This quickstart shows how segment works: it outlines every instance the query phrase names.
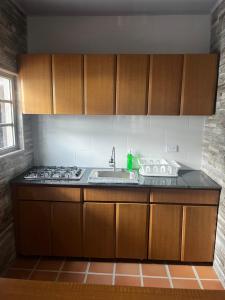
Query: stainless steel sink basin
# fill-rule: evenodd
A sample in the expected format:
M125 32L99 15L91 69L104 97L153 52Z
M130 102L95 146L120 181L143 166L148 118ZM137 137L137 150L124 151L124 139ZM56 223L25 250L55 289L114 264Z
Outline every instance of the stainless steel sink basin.
M130 173L128 172L122 171L123 170L119 171L97 171L98 175L98 177L104 178L105 177L110 178L108 177L117 178L123 178L130 179Z
M138 184L138 175L136 171L129 172L123 169L118 169L115 171L114 171L110 169L96 169L92 170L89 176L88 181L90 183L119 183L134 184Z

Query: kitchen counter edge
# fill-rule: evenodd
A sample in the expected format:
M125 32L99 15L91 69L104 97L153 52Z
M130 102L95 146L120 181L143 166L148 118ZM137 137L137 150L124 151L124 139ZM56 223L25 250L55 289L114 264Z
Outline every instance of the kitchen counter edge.
M88 183L88 177L93 168L86 168L85 172L83 176L80 181L70 180L24 180L24 175L28 170L24 172L20 175L11 180L11 185L25 185L56 186L86 188L84 187L115 188L150 188L183 189L190 189L221 190L222 187L218 184L201 170L184 170L180 171L178 177L141 177L140 184L129 184L123 183L119 184L109 183Z

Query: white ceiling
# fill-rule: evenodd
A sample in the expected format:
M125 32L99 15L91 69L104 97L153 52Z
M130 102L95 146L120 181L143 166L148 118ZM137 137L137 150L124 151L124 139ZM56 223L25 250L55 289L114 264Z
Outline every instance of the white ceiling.
M28 15L56 15L60 16L65 15L126 15L151 14L204 14L209 13L217 1L218 0L16 0Z

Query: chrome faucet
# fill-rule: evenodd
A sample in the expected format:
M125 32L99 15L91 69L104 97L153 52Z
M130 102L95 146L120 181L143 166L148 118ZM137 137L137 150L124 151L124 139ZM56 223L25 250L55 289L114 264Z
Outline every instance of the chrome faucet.
M110 159L109 162L109 166L112 167L113 167L114 173L116 171L116 167L115 154L115 146L113 146L112 150L112 154Z

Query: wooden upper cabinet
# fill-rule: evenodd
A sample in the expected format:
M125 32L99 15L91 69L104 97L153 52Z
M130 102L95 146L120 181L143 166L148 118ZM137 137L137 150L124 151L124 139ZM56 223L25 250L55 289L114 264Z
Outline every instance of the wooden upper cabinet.
M53 88L54 114L83 114L83 59L82 55L76 54L68 54L64 55L62 54L52 55Z
M215 241L216 227L217 211L217 207L209 206L185 206L183 209L183 215L182 238L182 246L181 259L182 261L201 262L212 262L213 260L214 249Z
M84 84L85 106L85 113L88 115L113 115L115 112L115 89L116 59L115 55L84 55Z
M149 72L149 55L123 54L125 55L117 55L117 78L116 101L116 114L121 115L147 115L147 92L148 88Z
M150 66L149 91L148 114L155 115L180 115L180 107L181 87L182 77L183 59L183 55L162 55L151 55Z
M19 75L21 83L22 100L23 114L52 114L52 85L51 62L51 55L45 54L26 54L20 56Z
M190 54L184 56L183 82L182 83L181 108L181 115L212 115L214 112L217 78L217 66L218 58L217 54Z

